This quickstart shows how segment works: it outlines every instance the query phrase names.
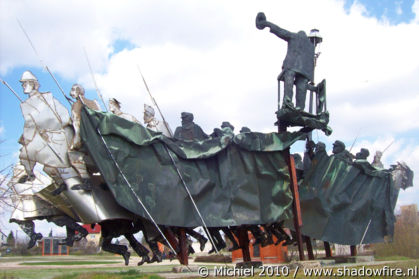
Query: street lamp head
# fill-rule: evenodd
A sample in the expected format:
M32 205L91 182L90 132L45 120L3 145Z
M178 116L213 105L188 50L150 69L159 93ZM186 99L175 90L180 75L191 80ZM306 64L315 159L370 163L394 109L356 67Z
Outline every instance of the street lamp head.
M310 31L310 35L308 37L312 43L313 43L315 47L316 46L321 43L323 39L322 38L319 33L319 30L317 29L313 29Z

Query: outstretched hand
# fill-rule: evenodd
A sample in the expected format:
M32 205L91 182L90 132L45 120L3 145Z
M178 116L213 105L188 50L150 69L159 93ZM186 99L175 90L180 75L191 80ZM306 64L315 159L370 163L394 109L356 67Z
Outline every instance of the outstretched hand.
M266 17L264 13L263 12L259 12L257 15L256 20L256 27L261 30L262 30L266 27L268 26L266 21Z

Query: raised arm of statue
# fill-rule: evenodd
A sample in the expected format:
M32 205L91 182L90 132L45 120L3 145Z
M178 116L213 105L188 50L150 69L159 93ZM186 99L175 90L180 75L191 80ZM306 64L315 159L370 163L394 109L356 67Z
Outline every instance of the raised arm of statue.
M256 18L256 27L261 30L265 29L264 28L268 27L270 28L270 32L276 35L280 38L286 41L288 41L293 37L295 33L293 33L287 30L283 29L276 25L266 20L266 17L264 13L258 13L257 17Z

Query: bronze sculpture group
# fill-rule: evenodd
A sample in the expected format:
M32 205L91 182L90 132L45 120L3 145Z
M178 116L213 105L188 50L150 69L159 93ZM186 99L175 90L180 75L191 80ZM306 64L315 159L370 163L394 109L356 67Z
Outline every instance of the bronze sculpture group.
M126 246L112 243L112 239L124 235L136 253L142 258L138 265L162 261L162 255L157 246L157 241L171 247L165 235L177 236L182 229L188 235L199 241L201 252L209 238L213 246L210 253L226 248L226 244L220 233L221 230L232 244L230 251L241 248L238 242L238 226L208 227L207 238L190 227L183 228L156 224L129 211L116 202L103 177L99 174L95 163L84 148L80 135L81 112L83 105L98 112L100 108L97 102L85 98L83 87L78 84L73 85L70 94L74 99L71 109L71 117L65 107L54 98L50 92L42 93L38 91L40 85L34 75L29 71L24 71L21 80L23 92L29 96L21 105L25 123L23 133L18 142L22 145L19 156L21 165L15 169L20 171L10 183L15 186L26 185L33 188L34 182L37 178L34 168L36 163L43 164L45 173L52 179L52 184L31 193L31 205L37 210L30 216L14 213L10 220L20 225L30 238L29 249L43 236L35 232L33 220L45 219L67 229L67 238L60 244L69 246L87 235L87 231L77 223L100 224L102 228L102 250L122 255L127 265L131 256ZM319 128L328 135L332 132L328 125L329 115L326 109L326 87L324 79L320 84L314 84L315 44L303 31L296 33L290 32L268 21L263 13L258 13L256 20L256 27L261 30L268 27L271 33L288 42L288 49L277 84L284 83L284 94L282 104L277 113L279 126L301 126L310 130ZM181 112L181 125L175 129L173 138L182 141L203 141L227 136L231 140L234 136L234 126L226 120L208 136L195 122L193 114L188 112ZM284 224L283 220L265 224L247 224L242 226L246 231L250 231L256 240L255 245L260 243L262 247L272 244L289 245L296 240L283 230ZM369 168L382 169L381 157L382 153L377 152L372 165L368 163L369 150L363 148L355 156L345 149L344 143L337 140L333 145L333 156L348 163ZM325 143L308 141L303 158L295 154L298 181L302 180L311 167L311 162L316 154L323 153L327 155ZM167 123L156 119L153 107L144 104L144 126L152 131L161 133L167 137L172 137L172 132ZM114 98L109 100L110 111L115 115L131 122L141 124L134 116L122 112L120 102ZM304 111L308 90L317 94L315 113ZM143 232L146 241L152 252L151 259L148 250L133 235L139 231ZM239 134L252 133L248 127L242 127ZM295 107L293 103L294 86L296 93ZM180 245L174 247L175 253L179 253ZM17 208L21 214L25 209ZM189 247L189 252L194 253L193 248ZM274 243L273 236L278 240Z

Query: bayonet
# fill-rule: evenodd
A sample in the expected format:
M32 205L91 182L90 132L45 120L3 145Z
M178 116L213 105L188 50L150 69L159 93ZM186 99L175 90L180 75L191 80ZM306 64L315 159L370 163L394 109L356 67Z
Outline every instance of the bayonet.
M157 103L151 93L143 75L141 71L139 66L137 64L137 68L140 74L146 89L153 103L156 107L157 108L162 119L163 123L168 131L171 137L173 137L173 136L172 132L168 126L168 125Z
M354 146L354 145L356 142L359 136L360 132L359 131L355 138L349 150L350 153L351 151Z
M36 55L40 61L41 64L43 68L45 68L50 75L51 76L58 87L67 101L68 101L71 106L73 102L64 92L64 91L52 73L49 68L43 61L37 51L32 41L27 33L24 28L21 22L16 18L17 21L22 31L25 35L31 46Z
M24 101L19 97L19 96L11 87L7 82L0 78L0 80L13 94L18 98L21 103Z
M217 254L219 253L218 248L217 248L213 239L203 218L194 200L178 167L172 155L166 145L164 145L166 151L169 156L174 167L192 203L203 225L204 229L204 230L215 250ZM157 108L159 112L163 122L166 128L169 132L171 137L173 137L173 135L167 124L163 115L157 103L153 97L151 93L143 75L138 65L137 64L137 68L141 76L147 91L153 103Z
M96 91L103 104L105 108L105 111L108 111L106 104L104 101L103 97L97 85L90 62L88 58L87 52L86 52L85 48L83 48L86 60L87 60L88 66L93 80Z
M396 140L393 140L382 152L383 155L385 151L389 148L390 148L390 147L394 142Z

